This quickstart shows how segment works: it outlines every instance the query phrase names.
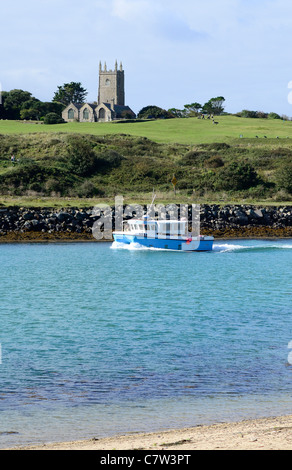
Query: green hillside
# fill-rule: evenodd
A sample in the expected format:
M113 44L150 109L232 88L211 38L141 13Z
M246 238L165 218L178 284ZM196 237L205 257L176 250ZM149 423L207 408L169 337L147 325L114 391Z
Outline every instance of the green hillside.
M244 139L264 138L264 136L270 139L292 137L292 122L288 121L264 119L255 119L241 118L234 116L219 116L214 120L219 123L215 126L211 120L194 118L184 119L174 119L138 122L130 122L126 123L122 122L100 123L71 123L52 125L47 125L35 122L25 121L0 121L0 134L4 135L9 134L52 133L60 132L65 133L75 133L95 135L108 135L124 133L134 136L142 136L160 143L170 143L193 144L220 142L225 142L229 143L230 140L237 139L242 135Z
M175 199L171 181L174 174L178 180L175 202L264 202L271 205L292 201L292 122L277 120L240 118L233 116L217 117L218 125L209 120L200 120L195 118L123 123L105 123L48 125L10 121L0 121L0 203L24 205L92 205L96 200L113 201L116 194L121 194L130 199L139 202L149 201L153 187L158 195L158 201L166 202ZM10 162L13 154L17 162Z

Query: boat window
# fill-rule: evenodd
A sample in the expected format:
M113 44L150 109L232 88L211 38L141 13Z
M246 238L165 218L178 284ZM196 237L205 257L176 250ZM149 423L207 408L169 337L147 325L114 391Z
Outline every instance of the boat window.
M178 225L177 223L173 223L171 227L172 233L174 234L178 234Z

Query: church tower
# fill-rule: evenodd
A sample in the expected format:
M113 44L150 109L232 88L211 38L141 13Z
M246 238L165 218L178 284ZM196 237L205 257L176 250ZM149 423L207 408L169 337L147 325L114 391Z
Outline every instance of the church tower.
M107 70L107 66L105 62L103 69L100 61L99 68L99 79L98 102L98 106L102 103L109 103L113 110L115 105L121 106L125 106L125 85L124 72L123 67L121 62L118 71L118 65L116 60L114 70Z

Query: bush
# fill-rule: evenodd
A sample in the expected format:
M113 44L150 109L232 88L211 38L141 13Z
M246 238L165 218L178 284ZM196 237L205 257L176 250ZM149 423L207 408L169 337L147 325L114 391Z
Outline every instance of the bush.
M96 187L93 182L89 180L85 180L77 189L72 192L78 195L76 196L83 198L83 197L88 198L96 196L104 196L104 191Z
M138 119L167 119L175 117L172 113L163 109L153 105L149 105L141 109L139 113L138 114Z
M56 124L65 123L65 122L62 117L61 117L57 114L53 112L52 113L48 113L44 118L44 123L47 124Z
M280 115L279 115L276 113L272 112L268 114L268 119L281 119Z
M124 159L124 157L117 152L113 150L107 150L107 151L97 154L96 159L96 169L109 169L118 167Z
M242 110L242 112L240 114L241 117L246 118L258 118L257 112L256 111L246 110Z
M230 149L231 147L230 145L226 143L214 142L215 143L207 144L201 144L200 147L201 148L206 150L219 152L222 151Z
M259 178L254 168L250 164L246 163L239 163L235 162L224 168L218 173L218 178L215 185L217 189L227 190L233 190L235 191L248 189L259 184Z
M68 167L76 175L85 177L114 168L119 166L124 157L115 151L111 150L108 150L104 152L96 153L93 149L91 143L85 137L75 136L70 136L68 140L69 145L68 150L69 157L68 158Z
M44 174L43 169L37 162L31 161L26 161L21 164L10 171L4 174L1 179L2 184L7 185L5 184L11 185L16 187L18 186L22 186L26 188L31 184L36 182L39 183L44 180Z
M193 166L197 165L196 166L200 165L203 161L207 159L209 156L208 154L204 152L194 151L189 151L182 157L179 163L180 165Z
M292 165L290 162L290 165L288 165L277 170L276 174L275 174L277 186L278 186L279 190L283 190L289 192L287 193L292 194Z
M91 146L85 139L81 137L76 135L68 136L68 167L70 171L79 176L88 176L93 173L96 165L96 155Z
M218 168L224 166L224 163L220 156L212 156L212 157L205 161L205 166L211 168Z

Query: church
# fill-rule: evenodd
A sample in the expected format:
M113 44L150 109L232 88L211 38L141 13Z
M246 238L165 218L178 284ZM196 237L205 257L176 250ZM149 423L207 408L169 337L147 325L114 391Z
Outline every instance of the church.
M127 119L135 119L136 117L135 113L127 106L125 106L125 80L123 67L121 62L119 69L116 61L114 70L107 70L106 62L103 69L100 61L99 66L99 80L98 99L97 104L92 104L88 103L82 104L71 103L63 110L62 115L64 121L69 122L77 121L80 122L109 122L114 120Z

